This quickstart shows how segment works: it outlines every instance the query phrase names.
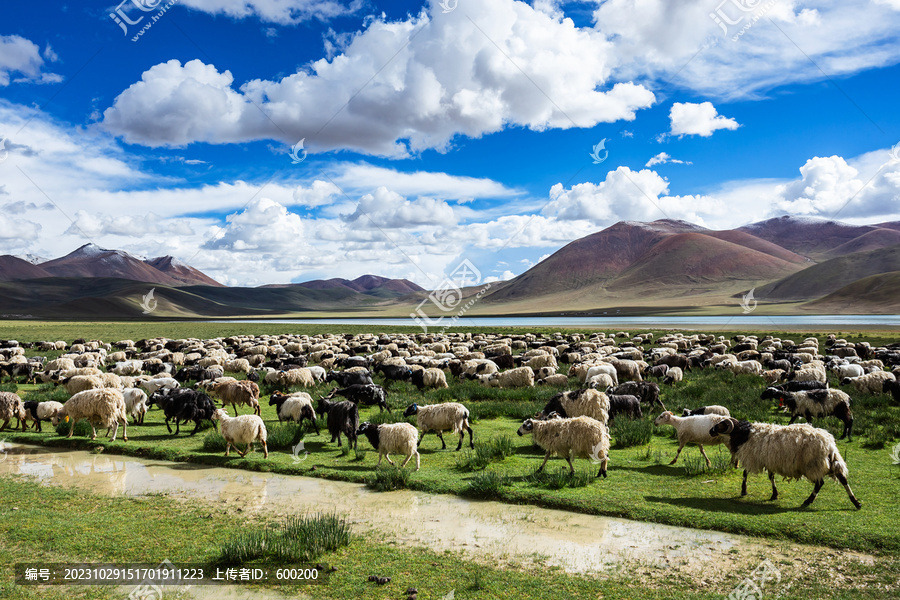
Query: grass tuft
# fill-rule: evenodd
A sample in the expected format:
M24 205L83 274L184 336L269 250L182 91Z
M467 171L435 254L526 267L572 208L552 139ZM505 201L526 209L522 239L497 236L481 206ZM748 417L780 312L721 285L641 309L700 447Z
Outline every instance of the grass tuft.
M501 461L515 453L512 439L509 435L491 436L486 442L480 440L476 442L474 450L467 450L456 458L456 468L463 471L471 471L484 470L490 463Z
M653 425L648 419L628 419L620 417L614 420L610 428L610 434L615 441L615 448L626 448L648 444L652 438L653 430Z
M280 522L237 534L222 543L218 559L219 564L236 565L260 560L277 563L308 562L318 559L322 554L336 550L349 544L351 539L351 527L345 519L333 514L318 514L310 516L289 516Z
M410 477L410 470L393 465L388 464L375 469L374 473L366 477L365 482L367 486L378 491L390 491L408 488Z

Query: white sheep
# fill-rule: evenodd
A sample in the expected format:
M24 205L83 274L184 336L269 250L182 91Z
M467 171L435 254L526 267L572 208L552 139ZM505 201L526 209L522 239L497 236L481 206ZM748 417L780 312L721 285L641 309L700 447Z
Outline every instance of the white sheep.
M613 365L604 363L602 364L590 366L584 373L584 378L581 380L584 382L589 380L593 377L600 374L606 374L612 379L613 383L612 385L618 385L618 377L616 369Z
M99 376L93 375L78 375L71 377L62 382L63 386L70 395L87 390L104 388L103 380Z
M143 390L135 388L129 388L122 391L125 402L126 415L132 417L136 425L138 423L143 424L145 415L148 410L148 396Z
M364 421L358 428L357 435L364 434L371 444L379 453L379 458L376 468L381 465L382 458L386 458L391 465L395 464L388 456L392 453L406 455L406 460L401 464L401 468L406 466L414 455L416 460L416 472L420 467L420 456L417 449L418 443L418 432L415 426L408 423L401 423L377 425Z
M683 411L683 417L702 415L719 415L727 417L731 417L730 412L726 407L719 405L708 405L692 410L685 408Z
M588 388L605 390L611 387L615 387L617 385L614 379L605 373L599 373L587 379L585 382Z
M144 389L148 395L151 395L160 389L166 388L169 389L177 389L180 387L180 383L172 377L161 377L147 380L142 380L138 382L138 386Z
M689 443L696 443L708 466L711 466L711 462L704 450L703 445L710 446L722 443L722 438L711 436L709 432L712 427L727 417L717 414L709 414L693 416L679 417L668 411L663 411L654 422L654 426L670 425L674 427L676 431L679 447L674 458L669 464L674 465L685 445Z
M597 477L606 477L610 442L607 426L596 420L585 416L564 419L555 414L546 420L526 419L516 433L521 436L531 432L535 443L546 451L544 460L537 471L542 471L550 457L555 454L566 459L570 467L570 473L574 474L573 458L589 458L600 463L600 468Z
M252 414L230 417L225 408L219 408L213 414L212 419L220 421L221 425L221 432L226 441L226 447L225 456L227 457L232 446L241 457L245 457L252 449L253 442L258 440L262 445L264 452L264 458L268 458L267 439L267 431L263 421L259 416ZM246 449L243 453L238 449L238 444L246 445Z
M97 435L95 424L98 423L112 431L111 441L115 441L119 424L123 424L123 440L127 442L127 418L124 398L121 391L109 388L82 391L75 394L57 410L51 421L54 426L58 425L59 421L67 419L72 423L67 438L72 438L75 424L79 419L87 419L92 429L92 441Z
M683 380L683 372L681 368L677 367L671 367L666 371L666 376L663 381L664 384L672 385Z
M534 371L529 367L525 366L489 375L487 380L489 387L511 388L534 387Z
M33 410L25 409L25 422L31 421L35 423L35 427L38 432L42 432L41 421L51 421L57 410L63 406L63 404L55 401L46 401L44 402L39 402Z
M795 370L788 378L791 381L796 381L800 382L807 381L816 381L822 383L827 383L827 374L824 367L803 365L801 368Z
M840 364L833 367L832 371L839 379L860 377L866 374L863 366L858 364Z
M797 424L785 426L765 423L751 423L730 418L719 422L708 433L713 436L726 438L732 457L732 463L744 468L741 496L747 495L747 477L749 473L768 472L772 487L771 501L777 500L778 494L774 479L777 474L789 480L805 478L814 484L814 490L802 506L808 506L813 502L824 483L824 477L828 475L843 485L851 501L858 510L862 506L854 495L848 483L848 470L832 435L826 431L806 424Z
M474 448L473 431L469 422L469 411L464 405L454 402L448 403L420 406L413 402L404 412L404 417L416 415L416 423L423 436L419 440L419 445L427 432L434 431L442 443L442 449L446 449L446 444L442 435L445 430L459 435L459 441L456 451L460 451L467 430L470 438L470 448Z
M554 413L558 414L564 418L571 418L583 416L588 416L604 424L608 424L610 407L610 400L605 393L590 388L578 390L562 392L552 397L538 415L538 418L543 419Z

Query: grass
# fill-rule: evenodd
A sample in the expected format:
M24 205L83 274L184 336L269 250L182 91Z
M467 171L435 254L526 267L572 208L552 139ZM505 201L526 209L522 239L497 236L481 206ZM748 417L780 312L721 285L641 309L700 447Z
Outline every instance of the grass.
M891 464L890 450L900 439L900 409L888 395L866 395L847 389L854 401L854 441L840 441L839 447L850 468L850 482L864 506L856 512L840 486L829 480L810 509L798 508L812 488L808 482L780 483L780 500L768 503L768 482L763 475L750 477L748 497L739 497L740 473L728 467L729 454L720 447L706 449L714 465L708 469L695 446L687 446L675 466L667 466L676 449L672 427L652 428L656 411L649 411L642 420L614 422L608 479L585 478L572 484L554 476L566 465L560 458L551 459L542 478L533 475L544 454L529 438L514 435L522 420L540 410L557 390L538 387L526 390L487 389L472 381L450 381L451 388L420 392L408 383L392 384L388 397L391 413L363 407L360 421L402 422L402 410L410 403L429 404L445 401L462 401L470 409L477 447L454 453L452 441L444 451L434 434L426 436L420 447L422 469L374 469L378 453L336 448L325 429L317 437L311 430L302 438L309 457L296 462L291 451L300 430L291 424L278 426L274 408L262 397L262 415L270 431L270 457L265 461L258 449L242 459L234 455L224 458L224 441L211 431L192 436L167 434L160 410L150 410L143 426L129 426L129 441L89 440L81 434L68 441L47 427L42 434L3 431L7 440L88 449L103 447L105 452L253 470L305 475L365 483L382 490L408 488L421 491L493 498L511 503L527 503L573 511L614 516L869 551L900 552L900 506L895 500L898 468ZM785 423L789 417L758 397L764 386L757 377L706 370L686 373L685 381L674 387L663 387L662 399L671 411L718 403L729 407L736 418ZM82 325L81 336L115 339L168 335L229 335L240 332L272 331L273 325L203 324L153 328L135 329L124 323L119 334L111 335L102 326ZM67 399L62 388L19 384L18 389L28 399ZM7 334L22 339L59 338L71 341L64 324L48 324L54 334L26 335L15 328ZM841 422L831 418L815 422L838 436ZM597 475L587 461L576 460L576 471ZM326 393L330 386L321 385L308 391L314 396ZM867 334L864 339L884 343L892 338ZM335 331L335 327L315 327L303 332ZM806 333L791 333L789 337L802 340ZM287 325L285 331L299 330Z
M305 563L317 560L324 554L349 545L351 537L351 528L345 519L334 514L318 514L314 515L289 516L276 523L269 524L236 534L222 544L217 563L232 566L261 561L268 564Z

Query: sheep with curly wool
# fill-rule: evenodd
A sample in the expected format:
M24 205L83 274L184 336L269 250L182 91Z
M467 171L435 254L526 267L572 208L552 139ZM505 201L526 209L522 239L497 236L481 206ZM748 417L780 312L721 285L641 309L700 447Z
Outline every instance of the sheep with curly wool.
M568 386L569 380L567 376L563 374L554 374L537 381L537 385L543 385L559 387Z
M123 424L123 440L127 442L127 418L123 393L117 389L103 388L83 391L75 394L58 409L51 420L54 426L58 425L59 421L68 418L71 424L67 438L71 438L74 432L75 423L81 419L86 419L91 425L92 433L91 440L95 439L97 435L95 424L99 424L112 431L111 441L115 440L119 424Z
M589 458L600 463L600 468L597 477L607 477L607 469L610 443L608 429L605 424L586 416L571 418L561 418L557 415L552 415L546 420L526 419L516 432L520 436L531 433L536 444L546 451L544 460L537 471L541 472L551 456L555 455L565 458L570 467L570 473L574 474L573 458Z
M782 369L773 369L769 370L765 370L760 374L768 386L776 383L782 380L786 375L786 371Z
M584 389L562 392L552 397L536 417L540 419L546 419L550 414L555 412L564 418L572 418L582 416L588 416L606 425L609 419L610 403L608 396L604 393L594 389Z
M858 510L861 506L848 484L848 470L832 435L826 431L806 424L797 424L785 426L765 423L752 423L729 418L718 423L709 430L709 436L724 439L732 454L732 463L744 469L741 496L747 496L747 478L749 473L768 472L772 488L771 502L779 497L774 479L777 474L789 480L806 478L814 484L814 490L802 506L810 506L824 484L824 476L829 476L843 485L851 501Z
M12 419L16 419L16 426L12 429L16 429L21 425L24 430L26 415L22 399L16 394L12 392L0 392L0 420L3 424L0 428L0 432L7 427Z
M233 406L237 416L237 408L241 405L247 405L253 409L254 414L258 415L262 414L259 402L260 392L259 387L255 382L245 380L239 381L234 381L226 381L213 385L209 391L210 395L217 397L222 401L223 408L230 404Z
M264 452L264 458L268 458L267 439L267 431L263 420L258 415L245 415L230 417L225 408L219 408L212 414L212 420L221 422L221 432L226 441L226 447L225 456L227 457L232 446L241 457L245 457L251 450L254 441L259 441L262 445ZM237 444L246 445L246 450L241 452Z
M808 381L814 381L822 383L827 383L827 374L824 367L814 366L804 366L795 370L788 375L788 380L801 382Z
M846 437L852 442L852 428L854 420L850 406L851 400L850 396L841 390L833 388L828 389L790 392L777 392L776 388L768 388L766 396L778 398L780 406L792 414L789 424L793 424L797 418L803 416L808 423L812 424L812 418L834 416L844 423L843 433L839 439Z
M357 435L364 435L379 454L379 458L376 468L381 465L382 458L386 458L391 465L395 465L390 457L391 453L406 455L406 460L401 464L401 468L406 466L414 455L416 460L416 472L420 467L420 456L417 449L418 443L418 432L415 426L408 423L400 423L376 425L365 421L358 427Z
M418 444L424 439L424 435L430 431L434 431L441 441L443 450L447 448L442 433L448 431L459 435L459 441L456 451L461 449L466 431L468 431L470 439L470 448L474 448L473 430L469 422L469 411L462 403L448 402L448 403L420 406L415 403L408 406L404 413L404 417L416 415L416 424L422 435Z
M896 377L891 372L885 371L877 371L854 378L845 378L841 381L841 385L851 385L857 390L862 393L877 394L883 393L884 385L884 381L896 381Z
M61 380L61 383L68 393L72 395L82 391L93 389L100 389L105 387L99 376L95 375L77 375Z
M435 368L427 368L423 370L417 370L413 372L410 379L413 384L420 390L427 388L449 388L445 374L441 369Z
M654 422L654 426L670 425L675 428L679 446L675 456L669 464L674 465L685 445L689 443L697 444L702 455L706 461L708 468L712 463L705 452L703 446L719 445L723 439L708 434L711 428L726 417L716 414L711 414L681 417L675 415L669 411L663 411Z
M316 386L316 380L308 368L303 367L282 371L278 371L266 375L265 380L268 383L273 383L278 386L283 388L294 387L303 387L307 388Z
M313 425L317 435L319 435L316 418L311 396L305 392L296 392L292 394L286 394L282 392L274 391L270 397L269 406L276 406L276 411L279 421L287 420L296 422L300 424L302 429L302 423L304 419L309 420Z
M858 364L839 364L832 367L832 372L841 380L845 378L856 378L865 375L865 371L863 366Z
M583 381L588 381L593 377L600 374L607 374L612 380L614 385L618 385L618 377L616 369L613 365L606 363L590 366L584 373ZM576 375L581 372L577 371Z
M488 376L487 383L488 387L511 388L534 387L534 371L529 367L525 366L493 374Z

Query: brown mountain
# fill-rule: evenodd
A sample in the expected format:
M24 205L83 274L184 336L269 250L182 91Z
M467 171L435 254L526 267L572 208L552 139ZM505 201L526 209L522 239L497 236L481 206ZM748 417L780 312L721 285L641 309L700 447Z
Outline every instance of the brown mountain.
M894 315L900 313L900 271L895 271L865 277L847 285L817 300L803 304L803 309L822 314L883 314Z
M678 293L709 293L724 284L731 287L738 282L772 281L795 272L807 264L806 259L775 244L741 231L712 231L683 221L661 220L650 223L620 222L602 231L572 242L487 297L490 302L511 301L581 289L583 297L592 290L599 296L611 292L622 298L673 293L672 286L679 286Z
M373 296L390 297L397 297L425 290L421 287L407 279L391 279L373 275L364 275L353 280L341 278L334 278L326 280L316 280L295 284L278 284L263 286L261 287L297 287L312 290L344 290Z
M123 251L103 249L93 244L86 244L67 255L41 264L42 269L57 277L111 277L174 286L184 285L181 281L163 272Z
M0 281L8 281L46 277L51 277L52 275L42 268L27 261L17 257L9 255L0 256Z
M146 260L144 262L165 274L181 282L181 285L206 285L220 287L224 287L223 285L200 271L170 256L164 256Z
M738 230L773 243L817 262L860 251L878 249L898 243L895 233L899 224L888 223L877 225L855 226L836 221L814 218L801 218L789 216L782 216L744 226Z

